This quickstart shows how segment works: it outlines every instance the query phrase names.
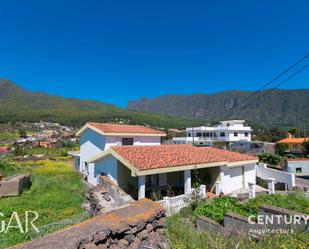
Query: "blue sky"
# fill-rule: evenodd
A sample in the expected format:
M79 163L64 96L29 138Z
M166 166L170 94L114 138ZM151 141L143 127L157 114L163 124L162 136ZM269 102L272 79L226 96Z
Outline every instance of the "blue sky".
M257 89L281 71L309 52L309 1L239 1L120 1L91 1L40 0L34 1L0 0L0 77L9 79L30 90L41 91L63 96L97 100L122 106L126 106L128 100L143 97L152 97L175 93L185 94L198 93L210 93L230 89L253 90ZM282 86L282 88L309 88L309 69Z

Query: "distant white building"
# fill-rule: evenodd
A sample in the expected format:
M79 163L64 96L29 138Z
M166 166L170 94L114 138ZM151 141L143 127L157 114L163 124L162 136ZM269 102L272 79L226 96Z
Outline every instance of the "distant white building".
M252 130L250 126L245 126L245 120L228 120L226 121L221 121L219 125L215 126L210 126L192 127L186 129L186 137L173 137L173 144L184 144L207 145L213 145L214 142L251 142L251 134Z

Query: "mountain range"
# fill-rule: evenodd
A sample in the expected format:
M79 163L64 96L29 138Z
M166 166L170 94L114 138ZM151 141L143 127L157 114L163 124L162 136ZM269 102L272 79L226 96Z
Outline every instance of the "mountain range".
M126 123L148 125L153 127L166 128L174 127L175 128L182 128L193 125L199 124L201 122L187 120L180 118L160 115L160 114L147 113L142 111L137 111L124 109L111 105L96 101L71 98L66 98L47 94L28 91L6 79L0 79L0 122L4 123L21 121L34 122L41 120L60 123L72 126L80 126L84 124L88 121L103 122L122 122Z
M169 95L158 97L151 99L145 98L129 101L127 108L130 110L145 111L165 115L169 115L181 118L200 120L205 120L205 122L212 122L227 119L244 119L254 123L269 127L289 127L303 125L303 120L309 121L309 89L291 90L283 90L275 89L262 91L258 93L249 91L240 91L236 90L219 92L212 94L175 95Z

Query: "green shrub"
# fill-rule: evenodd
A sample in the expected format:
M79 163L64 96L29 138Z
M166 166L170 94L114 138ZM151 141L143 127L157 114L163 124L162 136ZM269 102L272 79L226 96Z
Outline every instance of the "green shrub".
M267 164L274 165L279 165L282 160L282 157L279 155L268 153L261 153L263 154L259 155L259 159L262 163L263 162Z

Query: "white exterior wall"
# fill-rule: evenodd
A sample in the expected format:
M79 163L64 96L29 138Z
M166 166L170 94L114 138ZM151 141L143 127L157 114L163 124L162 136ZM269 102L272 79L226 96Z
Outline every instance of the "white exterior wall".
M220 171L220 185L221 191L225 194L227 194L233 191L243 188L248 188L248 182L252 183L256 183L256 166L253 162L253 164L250 164L234 167L221 166ZM241 188L236 188L232 186L231 171L234 168L238 168L243 166L243 170L240 171L242 176L241 181L242 181Z
M194 141L198 144L199 142L216 141L244 141L251 142L251 135L252 129L248 126L244 126L245 121L237 120L231 120L229 121L223 121L218 125L213 127L209 126L205 126L190 128L186 128L186 137L180 138L179 137L173 138L174 143L192 143L192 137L194 136ZM216 136L212 136L207 137L205 136L197 137L197 133L209 133L216 134ZM225 136L220 136L221 132L225 132ZM236 137L234 136L234 132L238 133ZM248 136L245 136L245 133L248 133ZM188 135L190 132L190 138ZM193 133L194 130L194 134Z
M249 187L249 184L247 183L252 183L256 184L256 165L254 162L253 164L245 165L244 168L244 187L247 188Z
M92 130L88 129L88 130L84 132L80 138L80 166L79 170L84 173L84 168L85 162L95 156L99 153L104 150L105 146L105 137Z
M227 140L232 141L251 141L251 132L248 132L248 136L246 138L245 133L244 131L227 131L226 133L228 134L227 139ZM239 135L235 137L234 134L234 132L237 132L238 134Z
M89 182L94 185L98 184L98 180L97 178L103 173L109 177L113 182L117 184L118 174L117 159L112 156L109 156L99 161L88 165L89 169L88 182Z
M94 157L99 153L110 148L112 146L122 146L122 138L133 138L134 142L133 146L134 145L161 145L161 137L159 136L105 136L94 131L88 128L80 137L80 164L78 170L88 176L88 181L96 186L97 182L96 176L103 172L107 174L110 173L110 177L115 183L117 180L117 163L108 159L103 160L94 164L88 164L88 170L89 174L88 175L85 169L85 163L90 159ZM116 169L112 169L113 166Z
M281 171L273 169L267 168L267 165L262 163L258 163L256 172L258 178L259 177L265 180L266 180L269 178L274 178L275 180L275 182L285 183L288 185L288 189L290 190L294 188L292 187L295 187L295 176L294 174Z
M295 161L287 161L287 164L286 171L292 173L296 173L296 168L301 168L301 173L309 173L309 160L305 160L301 161L302 160L299 160Z
M121 146L122 140L122 138L133 138L134 143L132 144L135 145L160 145L161 143L161 138L159 137L153 136L155 137L149 136L105 136L106 143L105 144L105 150L109 149L112 146ZM99 133L98 135L100 135Z
M225 194L229 192L230 173L230 169L226 166L221 166L220 171L220 192L223 192Z

